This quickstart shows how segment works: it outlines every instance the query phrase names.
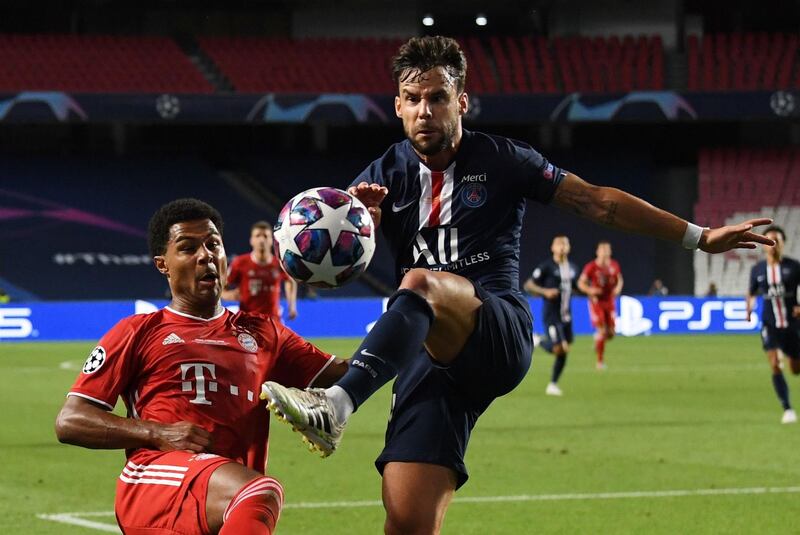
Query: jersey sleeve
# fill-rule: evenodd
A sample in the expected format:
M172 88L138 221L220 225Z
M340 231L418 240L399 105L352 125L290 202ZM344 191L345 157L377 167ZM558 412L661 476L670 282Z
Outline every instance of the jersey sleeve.
M580 276L582 277L585 276L591 284L592 280L593 270L594 261L591 261L586 264L581 272Z
M227 285L233 287L238 286L241 281L241 271L239 259L241 257L235 257L230 264L228 269L227 280Z
M758 285L757 276L758 264L752 268L750 274L748 292L749 295L756 295L758 291Z
M108 410L112 410L118 398L127 388L136 366L137 322L133 321L135 317L129 317L122 320L104 335L92 351L84 364L80 374L74 383L68 394L81 397L105 406Z
M270 380L274 381L286 386L301 388L305 388L311 385L320 373L327 367L334 357L324 352L286 327L279 325L278 330L279 342L276 363L271 373Z
M533 271L531 275L531 279L539 286L543 286L544 279L546 275L546 267L544 263L538 265Z
M515 140L508 140L509 144L510 158L513 163L518 178L521 182L524 196L530 199L546 204L550 202L556 190L566 174L561 168L557 167L529 145Z

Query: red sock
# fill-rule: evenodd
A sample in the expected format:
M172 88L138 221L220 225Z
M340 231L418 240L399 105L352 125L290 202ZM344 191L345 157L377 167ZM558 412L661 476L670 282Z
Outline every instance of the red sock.
M277 480L265 476L252 481L243 487L233 498L223 514L223 525L218 535L271 535L275 529L283 502L283 488Z
M597 363L604 363L604 356L605 338L601 336L595 336L595 349L597 356Z

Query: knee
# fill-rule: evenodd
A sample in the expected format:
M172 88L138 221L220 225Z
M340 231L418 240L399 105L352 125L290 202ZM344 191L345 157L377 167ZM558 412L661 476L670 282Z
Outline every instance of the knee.
M431 271L420 268L415 268L406 273L401 282L400 288L407 289L419 294L428 299L438 283Z
M439 533L440 527L433 518L427 518L412 511L405 512L391 509L388 509L384 527L384 531L386 535L429 535Z

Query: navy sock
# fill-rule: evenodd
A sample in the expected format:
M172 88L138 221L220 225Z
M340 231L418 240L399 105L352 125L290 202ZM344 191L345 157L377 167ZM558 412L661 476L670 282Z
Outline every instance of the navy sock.
M425 298L410 290L401 289L390 299L386 312L380 317L349 362L348 371L336 384L344 389L352 399L356 410L368 398L394 377L408 362L419 354L434 318L433 311Z
M561 375L566 364L567 358L567 353L562 356L556 356L554 362L552 371L551 382L556 383L559 379Z
M772 380L775 391L785 411L791 408L789 400L789 395L788 386L782 373L772 375Z

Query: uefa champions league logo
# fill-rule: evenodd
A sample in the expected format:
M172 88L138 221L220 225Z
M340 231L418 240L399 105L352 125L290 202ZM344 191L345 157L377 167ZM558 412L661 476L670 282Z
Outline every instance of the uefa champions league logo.
M92 351L84 364L82 370L84 374L90 374L95 372L101 368L106 359L106 350L101 346L96 346Z

